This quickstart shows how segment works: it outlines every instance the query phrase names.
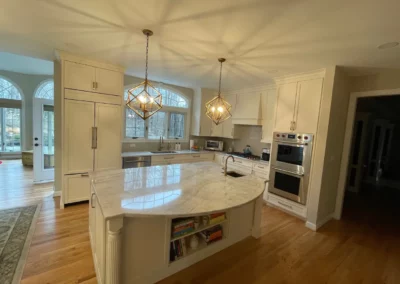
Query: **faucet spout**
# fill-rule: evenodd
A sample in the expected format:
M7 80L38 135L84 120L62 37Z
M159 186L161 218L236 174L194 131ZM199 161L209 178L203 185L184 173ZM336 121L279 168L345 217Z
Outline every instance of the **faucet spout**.
M234 156L230 155L225 159L224 175L225 176L227 176L227 163L229 158L232 158L233 162L235 162L235 160Z

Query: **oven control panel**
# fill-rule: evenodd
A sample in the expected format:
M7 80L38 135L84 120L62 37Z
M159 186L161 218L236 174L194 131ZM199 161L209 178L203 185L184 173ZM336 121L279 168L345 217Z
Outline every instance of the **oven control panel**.
M278 132L274 132L273 136L275 141L282 141L296 143L308 143L312 141L313 137L313 135L312 134L296 133L288 133Z

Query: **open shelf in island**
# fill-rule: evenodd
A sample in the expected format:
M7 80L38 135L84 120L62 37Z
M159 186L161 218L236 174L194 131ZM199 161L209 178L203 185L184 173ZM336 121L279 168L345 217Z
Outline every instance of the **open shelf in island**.
M228 222L227 212L219 212L219 213L208 215L209 221L207 225L201 225L196 229L193 227L185 232L181 235L174 237L173 231L182 226L182 231L186 231L186 226L192 227L195 217L180 218L172 219L171 222L171 229L169 259L169 264L175 263L177 261L188 257L223 240L226 239L228 232ZM196 235L198 242L197 248L191 248L191 240L194 236Z

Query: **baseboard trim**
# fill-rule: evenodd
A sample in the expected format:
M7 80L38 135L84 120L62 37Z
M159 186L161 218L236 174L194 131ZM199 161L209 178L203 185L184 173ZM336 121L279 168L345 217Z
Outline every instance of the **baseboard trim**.
M334 214L333 213L327 216L323 219L321 221L317 221L317 224L315 224L309 221L306 222L306 227L314 231L316 231L333 218Z
M305 226L313 231L316 231L317 229L317 228L316 224L315 224L311 222L307 221L305 225Z

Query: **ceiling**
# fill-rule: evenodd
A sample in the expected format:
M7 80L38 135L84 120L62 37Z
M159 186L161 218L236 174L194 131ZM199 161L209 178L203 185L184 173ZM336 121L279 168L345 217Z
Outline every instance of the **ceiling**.
M149 77L154 80L184 86L217 87L219 68L217 57L227 57L223 72L223 86L230 89L269 82L272 77L316 69L331 65L356 67L400 68L400 47L382 50L376 48L385 42L400 41L398 13L400 9L400 0L337 0L333 1L321 0L154 0L0 0L0 51L8 52L50 60L54 59L54 49L59 49L126 66L128 74L144 77L145 37L140 30L147 28L155 31L150 40Z

